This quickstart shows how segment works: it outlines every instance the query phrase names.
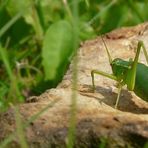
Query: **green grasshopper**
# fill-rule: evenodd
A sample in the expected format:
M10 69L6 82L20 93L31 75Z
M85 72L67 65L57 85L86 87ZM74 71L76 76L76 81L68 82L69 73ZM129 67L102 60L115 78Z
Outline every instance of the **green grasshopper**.
M94 75L95 74L101 75L117 81L118 87L118 93L115 105L115 108L117 108L121 92L123 86L126 85L127 85L127 89L130 91L134 91L135 94L141 98L146 101L148 101L148 66L138 62L139 57L140 53L140 51L142 48L147 62L148 64L148 54L145 47L143 42L141 41L139 41L137 46L136 53L134 60L130 59L129 61L122 60L124 59L117 58L113 60L112 59L109 51L107 47L103 38L104 37L101 37L107 53L109 60L110 66L111 64L112 72L114 74L108 74L108 73L97 70L92 70L91 73L92 80L93 90L95 90Z

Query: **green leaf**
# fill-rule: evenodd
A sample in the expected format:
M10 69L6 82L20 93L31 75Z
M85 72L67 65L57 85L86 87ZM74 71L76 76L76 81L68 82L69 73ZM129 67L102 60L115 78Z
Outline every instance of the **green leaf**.
M71 58L74 51L73 40L73 33L72 26L66 21L58 21L50 26L45 35L45 37L43 43L42 55L43 61L42 63L44 68L45 75L45 79L47 80L51 80L58 81L61 79L65 72L69 63Z

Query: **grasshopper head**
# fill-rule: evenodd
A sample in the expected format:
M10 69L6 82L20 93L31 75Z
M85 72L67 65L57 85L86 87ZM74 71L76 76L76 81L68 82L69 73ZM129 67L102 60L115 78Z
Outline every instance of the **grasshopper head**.
M108 57L110 65L111 65L113 73L117 78L120 82L120 80L124 80L124 79L126 76L127 71L131 68L131 63L132 63L131 59L130 61L125 61L119 58L117 58L113 60L112 59L109 49L108 49L106 44L102 36L101 37L101 38L105 47Z
M130 61L126 61L119 58L115 58L117 59L114 59L111 63L112 70L114 75L120 80L124 79L124 77L125 77L127 72L131 67L131 62Z

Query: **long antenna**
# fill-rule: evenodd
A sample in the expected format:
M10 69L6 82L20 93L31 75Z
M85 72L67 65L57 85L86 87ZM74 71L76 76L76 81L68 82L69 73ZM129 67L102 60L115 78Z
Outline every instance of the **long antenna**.
M109 60L110 65L112 62L112 58L108 48L107 47L107 46L104 40L102 35L101 34L101 38L106 49Z

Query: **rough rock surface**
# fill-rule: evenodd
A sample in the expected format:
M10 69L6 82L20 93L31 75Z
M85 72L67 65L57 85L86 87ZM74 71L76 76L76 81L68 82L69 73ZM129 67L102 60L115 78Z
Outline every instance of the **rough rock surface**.
M114 105L116 100L117 94L116 82L100 75L95 75L96 92L92 92L91 86L92 86L90 73L92 69L97 69L106 72L111 73L111 69L104 46L100 37L87 41L81 45L78 55L79 56L78 69L78 85L76 105L76 132L75 147L78 148L97 147L104 145L108 148L112 148L116 147L123 148L128 147L139 148L143 148L148 140L148 103L139 98L132 92L128 91L125 87L122 91L118 107L118 109L114 109ZM29 120L29 124L25 128L25 132L28 145L33 148L66 147L68 139L67 137L71 114L71 97L72 91L71 87L72 77L72 63L69 69L63 79L63 81L59 84L57 88L48 90L39 96L28 98L37 102L26 103L18 106L20 114L21 114L22 122L25 123ZM134 58L138 40L142 40L148 50L148 22L134 27L117 29L105 35L104 39L114 58L122 58L128 60L130 58ZM6 137L10 138L9 134L15 134L15 130L16 126L15 121L15 112L13 108L10 108L7 112L0 115L0 141L3 142ZM8 147L19 147L19 137L17 134L16 138L11 139ZM48 109L44 110L39 117L35 120L30 121L30 117L45 109L47 105ZM140 54L140 62L147 64L143 53Z

